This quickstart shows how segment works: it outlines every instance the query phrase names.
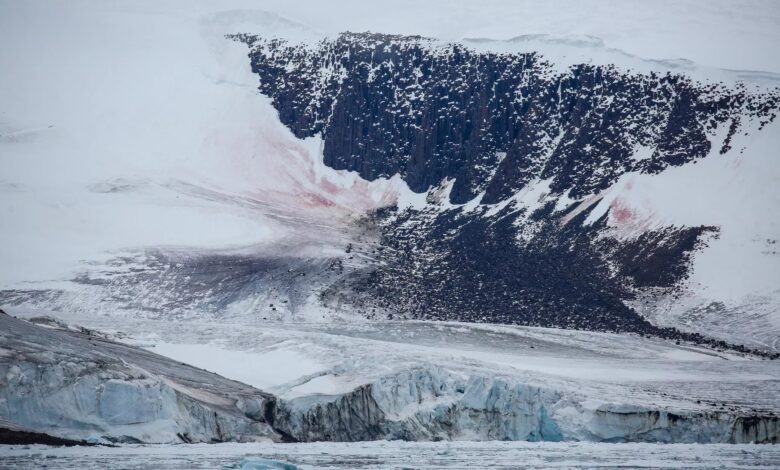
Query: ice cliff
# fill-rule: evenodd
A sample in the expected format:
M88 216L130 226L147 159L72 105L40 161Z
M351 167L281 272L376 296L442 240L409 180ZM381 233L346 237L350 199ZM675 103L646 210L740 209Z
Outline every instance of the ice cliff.
M719 443L776 442L780 436L780 419L774 416L741 416L735 413L668 409L659 406L594 402L581 395L521 383L516 380L485 376L465 376L439 368L421 368L386 377L344 395L304 397L285 402L277 402L273 426L301 441L324 440L349 441L381 439L428 440L502 440L555 441Z
M385 439L420 440L487 440L728 443L777 442L780 437L780 419L771 411L750 414L740 410L706 410L681 403L669 406L646 400L604 401L571 389L527 382L518 377L450 369L432 365L411 367L370 380L348 392L336 395L310 394L287 400L235 381L159 356L149 351L119 343L91 330L70 328L49 319L34 319L39 325L0 313L0 420L5 426L67 439L94 442L212 442L272 440L279 441L351 441Z
M271 397L253 388L134 347L111 341L89 330L72 330L48 320L43 327L0 313L0 419L24 429L80 440L123 442L201 442L238 441L282 438L263 421L263 404Z

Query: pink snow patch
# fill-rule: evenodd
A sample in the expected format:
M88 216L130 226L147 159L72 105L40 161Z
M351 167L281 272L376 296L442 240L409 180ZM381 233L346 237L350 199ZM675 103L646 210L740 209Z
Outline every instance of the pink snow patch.
M628 207L623 204L619 199L615 199L610 206L610 213L614 223L619 224L626 224L632 221L635 217L635 213Z
M610 205L610 225L616 230L613 234L621 238L626 237L634 237L650 230L659 222L657 213L653 210L630 207L627 202L620 199L615 199Z
M315 207L319 206L328 207L332 207L336 205L333 201L317 194L313 193L308 193L304 196L309 206L313 206Z
M320 183L320 185L321 189L330 194L337 194L340 190L339 186L326 179L323 179Z

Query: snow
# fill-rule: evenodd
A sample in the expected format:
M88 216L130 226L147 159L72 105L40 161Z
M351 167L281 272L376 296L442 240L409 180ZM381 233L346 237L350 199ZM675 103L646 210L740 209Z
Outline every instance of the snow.
M262 3L264 9L276 12L325 34L334 34L344 31L369 31L402 34L416 34L452 41L467 38L488 38L505 40L521 36L548 35L548 41L565 42L579 46L568 48L569 54L583 48L585 57L599 55L600 49L617 50L627 55L658 61L687 60L711 67L780 73L780 53L770 46L780 42L780 7L772 0L755 0L736 3L726 0L697 0L681 3L671 0L637 3L632 2L587 0L583 1L559 0L544 2L530 0L477 3L470 0L434 0L423 3L407 0L388 2L345 0L324 4L315 0L288 2L281 0L268 0ZM537 37L536 43L544 43L545 36Z
M335 395L349 393L353 388L353 384L340 379L336 376L331 374L327 374L318 376L312 379L303 381L302 385L297 385L291 388L284 393L283 397L289 399L313 395Z
M208 5L195 6L125 3L98 6L87 2L36 4L4 2L0 5L0 29L5 46L0 53L0 63L8 64L0 78L0 97L4 104L0 116L0 264L14 267L0 275L0 284L7 288L21 283L68 279L88 262L105 260L107 254L150 246L203 247L233 247L266 244L296 236L290 226L300 220L330 226L347 215L389 203L404 186L399 180L368 183L351 173L333 171L323 165L319 139L298 140L279 122L269 101L256 93L257 77L251 73L244 46L222 36L237 29L276 28L280 31L299 31L294 24L263 12L223 12Z
M711 68L780 72L778 50L763 45L778 43L780 12L775 1L754 1L738 6L722 1L701 1L683 8L674 1L635 6L620 2L497 2L478 6L469 1L417 3L399 0L378 15L372 2L289 2L266 0L258 11L255 2L236 0L216 5L210 2L118 2L98 6L90 1L35 3L3 1L0 5L0 33L4 47L0 53L0 63L11 64L0 77L0 95L4 104L0 116L0 191L3 195L0 262L16 269L4 271L1 281L6 288L20 282L68 278L82 260L104 259L104 252L143 246L244 246L289 237L289 230L274 218L281 211L327 219L401 200L399 205L417 207L422 203L398 178L368 184L353 175L324 168L317 140L298 142L277 122L271 105L255 93L256 78L250 73L243 46L221 38L227 32L258 32L306 41L348 30L420 34L446 40L469 38L517 39L510 44L478 47L568 47L571 51L549 51L553 58L562 59L562 54L595 60L607 49L609 62L630 63L628 56L657 61L683 57ZM167 187L173 178L219 193L222 203L194 198ZM123 178L130 185L109 195L90 190ZM246 197L254 203L253 208L237 207Z
M282 347L260 352L251 352L225 349L211 344L182 344L158 342L150 350L156 353L224 376L253 386L262 390L271 390L301 377L322 371L324 367L311 358L294 349Z
M23 281L69 278L83 268L80 262L87 259L98 261L113 250L152 246L186 246L196 248L216 246L239 246L271 240L288 232L282 225L250 210L240 211L227 202L207 201L181 193L161 185L142 181L126 183L122 193L97 193L84 189L49 185L4 193L0 203L4 229L0 233L0 258L5 266L15 266L15 270L4 270L0 277L0 283L5 287Z
M735 136L734 151L719 155L720 143L725 135L723 126L712 140L713 144L710 155L694 164L670 168L657 175L628 173L612 186L599 194L600 199L584 223L593 223L611 209L608 223L612 229L608 235L623 239L636 237L647 230L670 226L684 227L709 226L717 227L719 233L706 239L706 247L695 254L686 298L670 300L669 304L643 313L660 324L686 328L686 312L716 303L725 306L714 318L698 317L694 327L714 336L747 344L759 344L770 347L780 336L780 314L774 306L780 304L780 262L772 240L780 240L780 220L775 215L780 204L780 160L776 157L780 145L780 124L774 121L761 131Z

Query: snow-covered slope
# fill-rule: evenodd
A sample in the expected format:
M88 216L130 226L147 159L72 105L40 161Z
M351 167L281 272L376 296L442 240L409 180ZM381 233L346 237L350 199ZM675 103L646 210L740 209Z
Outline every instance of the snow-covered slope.
M600 57L606 64L560 63L562 56L513 50L504 43L447 43L417 36L347 33L315 43L244 34L231 37L248 45L261 92L270 95L282 121L299 137L322 136L325 163L335 168L353 170L369 180L399 174L415 192L428 193L427 202L379 213L373 221L381 227L380 266L350 284L356 306L408 316L661 333L639 318L637 311L658 326L673 327L757 348L775 350L780 331L778 315L780 261L773 247L779 235L776 213L780 172L776 157L780 95L778 89L738 81L739 74L695 68L680 71L667 64L645 61L638 65L618 55ZM328 292L344 301L340 286ZM355 292L370 292L366 299Z
M316 139L301 142L280 125L266 99L258 95L241 47L222 38L231 22L242 21L261 29L280 20L269 14L225 15L185 13L187 9L156 12L132 3L109 8L63 3L38 6L6 1L3 5L3 71L0 84L4 105L0 117L0 154L3 221L2 232L2 265L15 267L2 273L4 287L30 281L63 279L77 271L81 260L104 259L107 250L154 246L233 247L289 238L299 218L315 226L333 224L334 219L375 206L382 199L382 189L343 172L334 172L320 164Z
M101 8L75 3L47 6L3 3L6 39L3 62L15 65L3 74L2 155L3 226L2 245L4 304L73 309L197 315L197 311L319 317L328 312L454 318L655 332L645 321L772 351L778 338L778 261L772 246L780 236L776 218L777 132L772 52L753 47L750 54L725 54L714 64L701 44L651 41L641 46L631 28L649 18L669 20L670 29L697 24L671 6L667 11L611 5L610 25L594 18L603 6L528 11L527 5L493 5L475 12L470 4L443 9L448 31L422 26L416 31L442 40L394 38L400 50L387 54L396 69L376 68L362 81L363 56L385 40L354 35L337 40L339 21L312 21L314 11L324 19L342 10L361 11L364 6L345 4L327 8L269 3L269 8L311 24L306 26L274 13L247 9L238 1L233 10L208 4L122 4ZM384 105L376 99L385 91L436 119L470 110L468 102L453 98L447 110L428 101L443 88L458 90L495 82L515 95L516 115L497 114L477 153L444 139L434 151L407 144L406 123L377 119ZM485 69L479 82L464 67L442 75L448 61L416 74L403 70L412 55L430 56L429 49L450 58L453 51L505 69L500 79ZM223 36L241 32L308 45L305 66L280 49L271 63L253 51L254 77L242 45ZM464 251L470 263L497 265L468 244L491 246L494 254L549 237L563 237L555 249L533 247L500 269L466 268L450 257ZM394 24L388 31L410 33L403 7L381 17L352 15L352 30ZM528 93L538 95L542 83L557 97L556 119L536 104L535 119L527 119ZM414 209L402 218L359 219L365 211L396 203ZM295 91L279 89L302 75L320 84L297 105ZM709 41L763 41L771 28L757 28L752 35L720 34ZM758 20L741 11L746 25L777 18L772 4L754 4ZM345 125L362 101L363 122L371 144ZM410 73L423 94L383 82ZM346 47L361 48L338 66L327 55ZM453 136L463 131L463 119L452 118L438 131ZM363 101L351 98L343 83L359 84L368 93ZM724 5L708 3L696 13L714 20ZM482 278L484 298L470 295L473 270ZM574 238L538 221L581 228ZM592 19L563 35L575 12ZM526 18L510 33L505 19L521 13ZM552 161L529 167L523 159L537 154ZM489 241L482 235L485 225L502 228ZM735 29L734 15L718 24L724 32ZM428 202L408 190L407 183L418 192L433 188ZM413 249L403 224L419 232ZM335 105L338 113L327 131L324 122ZM438 9L431 3L418 12L422 18ZM420 153L408 169L403 153ZM391 254L410 250L418 252L411 260ZM733 71L740 67L769 71L763 74ZM561 100L573 102L573 111L561 112ZM304 116L316 108L313 128ZM387 147L400 147L388 160Z
M780 236L776 214L778 169L775 78L772 51L753 46L750 54L729 54L724 42L718 64L697 41L673 42L668 31L642 43L634 29L645 20L668 21L668 30L690 33L698 23L676 9L610 7L609 23L597 18L605 6L530 9L525 4L438 8L434 2L419 10L419 19L443 9L444 30L420 25L418 32L441 40L361 35L338 36L340 20L322 21L341 11L352 11L350 29L368 28L410 34L404 7L383 15L354 15L366 7L345 3L332 7L267 3L269 8L310 25L236 3L233 10L204 3L120 4L95 8L88 2L40 6L4 2L4 63L14 64L2 76L2 250L4 303L98 311L117 308L149 312L256 311L264 304L269 312L305 312L309 319L323 310L516 322L544 325L650 331L637 312L656 326L678 328L769 351L776 349L779 265L773 245ZM773 5L759 2L737 15L718 16L727 6L707 1L696 14L717 22L722 31L708 41L763 43L773 28L755 28L754 34L726 34L740 24L768 23L778 18ZM532 247L501 269L468 268L450 257L464 251L470 263L497 265L468 244L492 245L493 253L552 237L564 237L552 247ZM355 222L365 211L396 203L417 210L400 218ZM484 99L493 114L487 133L466 130L480 121L468 97ZM243 47L225 34L253 33L252 75ZM432 149L413 143L433 125L442 136ZM406 188L420 192L432 188L443 195L444 206L426 203ZM380 99L387 92L413 122L399 121ZM416 249L406 245L402 224L415 222ZM270 49L264 38L285 38L298 49ZM279 273L295 268L316 278L279 280ZM574 236L540 225L540 221L581 228ZM463 230L485 232L483 225L502 227L491 241ZM476 272L486 297L467 298ZM232 274L219 267L238 262L249 266ZM217 266L197 281L191 279L200 266ZM417 251L412 264L392 252ZM416 82L419 89L402 88L401 78ZM510 32L506 18L524 16ZM574 17L592 18L567 29ZM434 61L421 69L413 57ZM765 70L764 74L739 72L737 68ZM545 92L558 104L547 110ZM370 297L355 302L355 288Z

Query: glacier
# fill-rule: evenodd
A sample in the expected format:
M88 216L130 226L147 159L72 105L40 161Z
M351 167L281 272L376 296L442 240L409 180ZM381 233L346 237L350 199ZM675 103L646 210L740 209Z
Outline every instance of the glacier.
M720 412L674 412L646 406L608 403L593 407L582 397L565 396L559 391L488 377L470 377L466 380L458 380L445 371L419 369L388 377L345 395L334 397L299 398L287 403L276 403L283 410L275 412L274 425L302 441L336 440L341 441L386 439L421 440L454 440L553 441L692 443L776 443L780 434L780 420L776 417L742 417Z
M270 396L242 384L133 348L112 342L88 330L70 330L57 323L47 322L47 328L15 319L3 313L0 317L2 325L2 359L0 363L0 422L11 424L15 428L88 442L205 442L280 439L262 419L263 406Z
M102 335L91 329L70 328L48 318L33 317L33 323L2 314L4 353L0 361L0 420L26 430L67 438L103 442L167 443L176 442L272 441L283 442L394 440L422 441L469 440L701 443L776 443L780 434L777 399L771 399L760 410L742 401L729 381L714 385L703 375L673 385L702 397L717 397L727 403L704 403L684 395L673 397L665 384L646 385L647 378L620 378L619 365L611 380L571 380L571 371L550 369L543 373L505 368L496 374L486 374L490 361L525 361L534 359L504 349L497 358L490 355L491 348L475 350L467 340L476 332L465 326L442 326L442 330L420 331L422 338L391 343L371 337L378 333L387 340L389 330L348 331L344 334L306 329L295 331L283 323L271 331L255 330L255 337L265 338L268 353L250 352L245 359L261 371L280 357L272 353L297 336L300 363L313 355L305 345L328 345L330 360L343 366L311 373L311 368L290 364L291 371L300 370L301 377L269 388L273 394L152 353L154 336L141 340L146 349ZM564 364L593 351L570 342L575 335L564 337L531 328L526 333L530 338L499 331L491 333L516 347L551 348ZM719 374L735 366L748 371L753 363L766 363L748 357L712 358L703 350L681 360L652 358L638 363L659 369L713 367ZM430 354L420 359L419 348L432 332L448 337L441 359ZM757 387L768 398L777 380L745 375L743 386ZM302 391L302 386L334 373L344 384L336 391L314 385ZM166 336L198 335L198 331L170 325ZM676 348L658 341L648 344L661 357ZM598 341L611 340L592 332L589 347L598 349ZM149 321L148 331L160 332L160 325ZM458 344L466 356L458 359ZM363 357L373 350L376 357Z

